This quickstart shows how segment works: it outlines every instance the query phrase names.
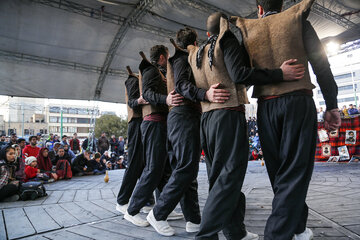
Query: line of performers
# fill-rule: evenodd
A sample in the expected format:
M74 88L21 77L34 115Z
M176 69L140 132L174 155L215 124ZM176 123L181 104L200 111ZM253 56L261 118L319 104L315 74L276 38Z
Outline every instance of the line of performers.
M329 129L337 129L341 123L337 107L337 88L325 53L319 39L310 23L306 20L314 0L305 0L281 13L283 0L257 0L259 19L229 18L221 13L213 13L207 20L208 41L201 46L197 46L197 33L190 28L179 29L175 41L171 40L175 48L175 54L169 58L168 49L162 45L153 46L150 50L150 60L141 52L142 60L139 66L139 77L128 68L129 76L125 83L128 109L129 166L126 170L117 200L116 209L124 214L125 219L140 227L152 226L160 235L171 236L176 233L166 220L186 218L186 232L197 232L195 239L218 239L218 232L222 231L227 239L259 239L258 235L247 231L244 223L245 209L245 195L241 191L248 163L248 138L244 104L248 104L247 87L254 85L253 97L258 98L258 128L267 169L274 195L271 214L267 221L264 234L265 240L312 239L312 231L306 227L308 211L305 201L313 169L316 142L317 116L312 94L314 86L311 82L308 69L309 60L316 75L326 103L325 126ZM202 214L199 207L197 178L201 148L205 152L209 192ZM139 214L142 209L149 211L145 220ZM175 207L180 202L182 214L174 212ZM152 197L156 190L156 203Z

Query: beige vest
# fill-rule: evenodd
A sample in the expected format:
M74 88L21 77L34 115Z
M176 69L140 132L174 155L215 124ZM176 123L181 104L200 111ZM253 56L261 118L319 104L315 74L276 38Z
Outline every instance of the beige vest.
M146 105L143 105L142 108L142 116L144 117L153 113L168 113L168 107L166 106L154 106L150 104ZM142 84L142 75L140 71L139 76L139 84L140 92L143 93ZM164 88L163 90L162 88L160 93L166 95L167 91L165 86ZM166 79L163 74L159 71L160 76L161 74L162 80L162 81L166 81ZM142 60L145 61L147 60ZM165 85L165 83L163 84Z
M189 62L191 66L195 79L197 87L202 88L208 90L212 84L222 83L221 84L220 88L228 90L231 94L230 99L223 104L206 102L201 102L202 110L203 112L207 112L212 110L239 106L242 104L247 104L248 100L245 85L235 84L230 77L226 69L223 56L223 53L220 47L220 41L226 31L229 30L229 25L227 20L221 17L220 28L220 33L217 41L215 46L214 53L212 69L210 68L209 63L208 53L210 46L209 44L205 47L202 62L201 68L199 70L196 65L196 57L199 47L191 45L192 46L188 46L189 56Z
M304 64L306 70L304 78L298 81L277 83L254 87L253 97L270 96L280 95L303 89L311 90L316 87L311 83L308 67L308 59L304 48L302 32L303 26L303 19L305 14L311 7L315 0L304 0L298 4L279 14L271 15L261 19L246 19L239 17L232 17L231 21L235 23L241 30L245 46L250 58L251 66L258 68L265 68L272 69L279 68L284 61L291 59L298 59L298 63Z
M142 113L134 110L133 109L129 107L128 102L128 93L126 87L125 88L125 98L127 107L128 115L128 121L129 123L132 119L142 117ZM138 78L137 76L133 75L133 76Z

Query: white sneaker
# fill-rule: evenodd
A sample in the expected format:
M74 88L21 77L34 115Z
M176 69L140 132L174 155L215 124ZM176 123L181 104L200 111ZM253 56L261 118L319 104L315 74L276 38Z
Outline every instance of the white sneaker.
M243 238L240 240L258 240L259 238L259 236L258 235L247 231L247 235Z
M117 203L116 206L116 210L125 215L128 207L128 204L121 205Z
M154 216L153 211L154 210L151 210L146 218L151 225L160 235L167 236L172 236L175 234L175 230L170 226L166 220L164 221L157 221Z
M200 224L196 224L191 222L187 222L186 225L186 232L191 233L198 232L200 229Z
M151 206L145 206L139 211L146 214L147 214L152 210L154 206L153 205Z
M177 220L185 218L183 217L185 216L181 213L179 213L175 212L175 210L173 211L168 215L167 220Z
M149 222L148 221L141 218L140 215L141 214L137 214L133 216L131 215L126 211L125 215L124 216L125 219L130 222L137 226L141 227L145 227L149 226Z
M304 232L300 234L295 234L295 238L293 239L298 240L309 240L313 239L313 233L311 229L307 228L306 228Z

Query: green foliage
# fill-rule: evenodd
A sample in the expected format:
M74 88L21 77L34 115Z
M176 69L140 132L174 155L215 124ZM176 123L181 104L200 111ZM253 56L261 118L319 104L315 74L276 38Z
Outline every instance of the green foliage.
M95 131L95 137L98 138L100 137L102 132L108 133L107 134L108 138L112 136L110 135L114 135L117 137L121 136L126 137L127 137L127 135L128 123L126 119L120 119L122 118L115 116L117 115L104 115L97 119L96 118Z

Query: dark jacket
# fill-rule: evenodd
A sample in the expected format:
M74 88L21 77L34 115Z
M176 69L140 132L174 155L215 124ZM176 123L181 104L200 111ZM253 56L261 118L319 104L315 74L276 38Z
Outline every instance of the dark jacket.
M89 138L87 138L83 141L82 145L82 149L84 150L88 150L89 147L90 149ZM96 142L97 142L96 139L94 139L92 147L93 149L91 150L96 151L97 151L97 147Z
M118 152L119 150L119 143L118 139L114 138L116 139L111 138L110 140L111 150L113 152Z
M72 164L72 170L73 174L79 173L80 172L84 172L83 168L88 166L88 160L85 158L83 153L79 155L74 159L74 160Z
M133 110L138 112L141 113L141 107L138 103L138 101L137 101L140 96L139 86L139 82L138 78L131 76L125 81L125 84L128 95L128 106L133 109Z
M71 158L68 153L65 152L64 156L61 157L58 155L57 154L52 162L53 165L56 165L59 160L67 160L71 166Z
M110 145L109 140L105 137L100 137L98 140L98 148L104 150L108 150Z
M90 171L99 170L101 171L106 169L105 164L102 164L100 160L100 162L98 162L94 159L93 159L89 161L88 162L88 169L86 170Z

